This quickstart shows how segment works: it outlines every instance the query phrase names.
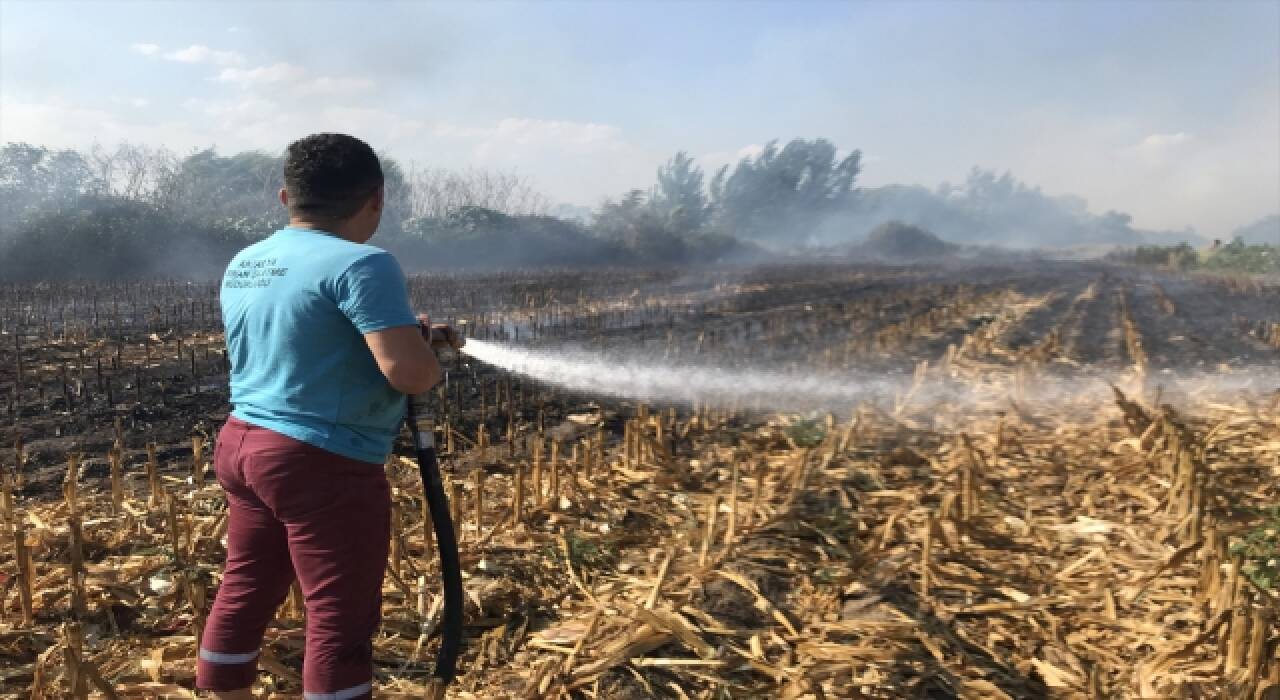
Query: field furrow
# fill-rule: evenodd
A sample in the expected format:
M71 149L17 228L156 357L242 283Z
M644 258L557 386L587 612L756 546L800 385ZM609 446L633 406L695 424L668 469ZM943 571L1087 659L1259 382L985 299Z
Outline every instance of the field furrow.
M1149 273L1090 263L1047 263L1019 268L883 268L835 265L690 272L546 273L414 278L414 303L499 350L540 352L538 371L458 356L436 398L437 434L464 568L466 643L454 698L536 697L611 700L638 698L1267 698L1280 691L1277 584L1280 418L1271 366L1280 343L1275 289L1239 281ZM209 462L229 395L214 287L159 285L0 287L0 697L192 697L197 639L221 579L227 504ZM439 569L417 472L406 437L386 465L395 504L381 626L374 640L378 698L425 698L439 641ZM290 599L269 627L256 689L263 698L298 697L305 623L301 600ZM612 393L590 392L569 381L574 363L598 360ZM718 375L717 395L688 401L667 375L695 384Z

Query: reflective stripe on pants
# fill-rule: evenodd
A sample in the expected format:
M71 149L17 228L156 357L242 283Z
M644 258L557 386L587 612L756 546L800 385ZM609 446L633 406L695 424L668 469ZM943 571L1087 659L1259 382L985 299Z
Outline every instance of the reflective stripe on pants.
M368 682L346 689L329 693L304 692L304 700L351 700L372 692L372 682Z
M229 653L212 651L202 647L199 651L199 659L216 664L243 664L256 661L259 655L259 651L243 653Z

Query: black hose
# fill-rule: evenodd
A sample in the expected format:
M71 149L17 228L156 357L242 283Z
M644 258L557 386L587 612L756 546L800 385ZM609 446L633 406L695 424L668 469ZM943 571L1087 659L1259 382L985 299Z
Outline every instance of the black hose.
M463 634L463 586L457 541L434 445L434 431L427 406L427 395L409 398L406 420L412 435L426 499L430 513L440 559L444 598L443 618L441 627L442 641L433 675L445 684L452 682L456 675L456 663L461 650Z

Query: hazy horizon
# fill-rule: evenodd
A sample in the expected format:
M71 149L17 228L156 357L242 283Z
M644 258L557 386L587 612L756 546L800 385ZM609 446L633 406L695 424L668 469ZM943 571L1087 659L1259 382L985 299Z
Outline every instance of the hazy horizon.
M223 153L249 149L279 150L291 139L320 129L350 132L407 161L454 169L473 167L519 172L557 202L585 206L652 183L655 169L676 151L685 149L708 171L757 150L766 140L822 137L865 154L858 185L960 183L973 165L1012 174L1052 194L1079 194L1095 213L1115 209L1133 214L1135 227L1196 230L1216 238L1280 210L1280 2L1178 3L583 3L80 3L5 0L0 6L0 140L75 147L130 141L186 150L214 145Z

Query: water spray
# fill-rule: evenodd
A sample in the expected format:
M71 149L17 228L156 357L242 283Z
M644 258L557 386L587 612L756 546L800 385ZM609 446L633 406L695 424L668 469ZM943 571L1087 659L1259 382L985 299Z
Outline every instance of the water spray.
M889 395L909 385L909 378L853 372L839 373L780 371L761 368L729 368L706 365L668 364L659 365L641 358L618 355L609 356L571 348L541 349L519 348L469 338L462 350L464 354L498 368L574 392L646 401L754 405L776 409L801 409L825 406L851 406L874 395Z
M979 383L942 375L931 375L926 383L924 372L896 374L853 368L841 371L801 371L754 367L725 367L705 364L655 363L651 357L625 353L604 354L571 347L549 348L523 348L469 338L461 352L494 367L572 392L644 401L748 407L784 411L849 410L864 402L889 399L900 405L908 400L976 403L1016 395L1025 400L1059 402L1110 393L1111 384L1128 384L1133 378L1121 373L1096 372L1074 376L1038 376L1032 386L1020 386L1014 376L988 376ZM1196 373L1150 377L1148 381L1190 392L1275 390L1278 376L1272 368L1241 368L1231 373Z

